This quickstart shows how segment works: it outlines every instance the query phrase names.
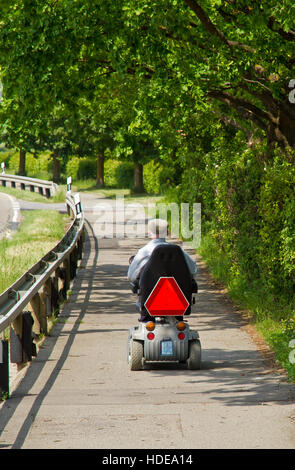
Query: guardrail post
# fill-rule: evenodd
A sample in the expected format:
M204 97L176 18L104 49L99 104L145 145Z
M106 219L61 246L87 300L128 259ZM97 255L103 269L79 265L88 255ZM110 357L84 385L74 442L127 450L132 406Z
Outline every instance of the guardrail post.
M22 330L23 326L22 319L22 315L19 315L13 322L10 327L10 359L12 363L22 363L23 361L22 335Z
M0 399L4 398L4 395L9 395L9 354L8 341L6 340L0 340L0 392L1 394Z
M63 271L65 271L61 274L64 276L64 282L63 289L66 297L66 292L69 290L71 277L71 268L70 259L68 258L64 260L63 265Z
M78 260L81 260L82 259L83 251L83 240L82 233L78 240L77 246L77 250Z
M59 282L57 274L55 273L53 277L51 279L51 298L52 314L59 306L59 297L58 293L59 291L58 286Z
M36 356L36 346L33 340L34 335L32 329L34 322L32 315L30 311L25 311L14 321L12 326L10 329L10 359L12 363L24 363L32 360L32 356Z
M62 267L59 267L56 272L58 277L58 302L59 304L63 302L66 298L67 288L67 276L66 269Z
M43 303L41 297L39 293L37 293L31 300L30 305L34 320L34 333L38 334L47 332L47 323L45 306L43 306Z
M41 294L41 297L45 305L45 311L46 317L47 317L51 316L53 312L52 299L52 281L51 277L49 277L43 286L43 290Z
M22 339L23 353L23 362L31 361L32 360L32 356L36 356L36 346L34 342L33 344L33 334L32 330L34 322L31 312L27 311L23 312L22 316L23 320Z
M70 255L70 275L71 281L76 275L78 258L78 249L79 248L75 247Z

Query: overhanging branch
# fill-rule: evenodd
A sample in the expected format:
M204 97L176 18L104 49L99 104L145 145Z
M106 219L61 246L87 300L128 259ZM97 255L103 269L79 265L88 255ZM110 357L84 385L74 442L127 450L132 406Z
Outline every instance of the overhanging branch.
M245 100L235 97L223 91L212 91L208 92L208 98L213 98L222 102L231 107L244 119L249 119L253 122L259 127L265 131L267 130L267 125L265 121L272 122L273 118L270 114L260 109L256 106L250 103Z
M218 36L223 43L231 49L235 47L241 48L248 52L254 52L254 50L251 46L241 43L237 41L232 41L227 39L224 34L211 20L200 5L194 0L183 0L196 15L199 19L206 30L213 36Z

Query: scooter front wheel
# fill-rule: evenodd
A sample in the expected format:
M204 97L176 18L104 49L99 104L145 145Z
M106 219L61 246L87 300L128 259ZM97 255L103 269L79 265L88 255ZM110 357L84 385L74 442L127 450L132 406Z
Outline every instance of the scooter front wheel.
M143 344L139 341L135 341L137 340L130 339L129 348L129 364L130 370L134 371L142 369L143 359Z

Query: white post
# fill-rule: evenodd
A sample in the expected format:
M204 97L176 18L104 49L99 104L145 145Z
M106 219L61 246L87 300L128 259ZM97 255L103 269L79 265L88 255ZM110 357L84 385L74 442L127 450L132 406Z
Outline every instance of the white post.
M81 209L82 211L80 197L79 193L75 194L74 195L74 200L76 212L76 216L77 218L81 218Z
M71 192L72 177L71 176L67 178L67 192Z

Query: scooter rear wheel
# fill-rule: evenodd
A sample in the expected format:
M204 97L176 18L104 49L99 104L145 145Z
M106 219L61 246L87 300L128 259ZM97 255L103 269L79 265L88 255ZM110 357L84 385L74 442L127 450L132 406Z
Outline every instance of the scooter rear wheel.
M141 342L131 339L129 345L129 364L130 370L134 371L142 369L143 359L143 345Z
M189 347L189 356L187 361L187 365L188 369L193 370L199 370L201 367L201 344L199 340L198 339L190 342Z

